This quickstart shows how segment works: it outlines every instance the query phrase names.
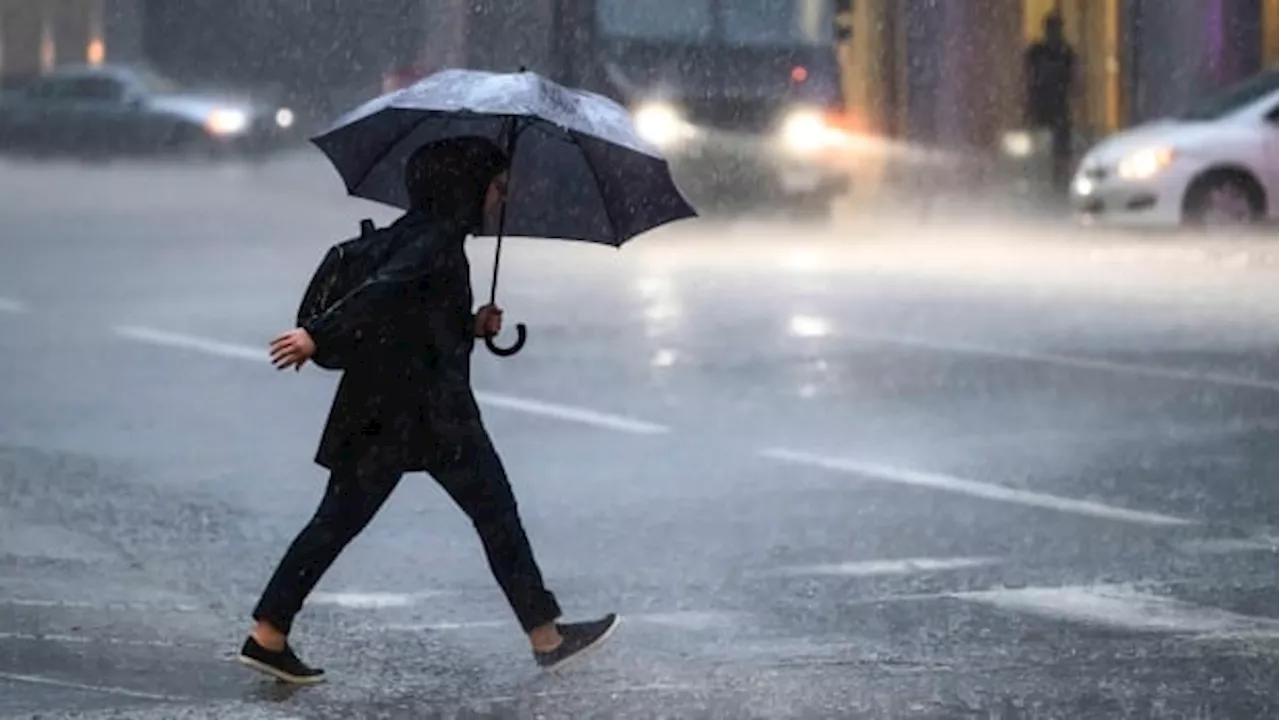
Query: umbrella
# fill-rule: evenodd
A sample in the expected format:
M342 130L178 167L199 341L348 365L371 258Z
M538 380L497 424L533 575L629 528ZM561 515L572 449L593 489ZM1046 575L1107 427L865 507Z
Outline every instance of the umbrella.
M697 216L678 188L660 151L637 134L627 109L602 95L564 87L530 71L504 74L453 68L438 72L406 88L375 98L346 113L312 141L330 160L342 178L350 195L408 209L409 200L404 181L405 164L415 151L428 144L452 138L482 138L506 149L510 164L507 195L499 220L490 302L494 302L503 236L507 235L585 241L617 247L640 234L668 222ZM524 324L517 324L517 342L510 348L499 348L490 337L484 339L491 352L504 356L517 353L528 335Z

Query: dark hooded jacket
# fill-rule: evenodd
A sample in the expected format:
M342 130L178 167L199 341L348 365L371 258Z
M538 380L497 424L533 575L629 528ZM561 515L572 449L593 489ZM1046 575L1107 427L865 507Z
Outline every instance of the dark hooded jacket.
M359 462L376 460L381 467L409 471L428 470L459 455L466 447L489 442L470 384L470 355L475 343L469 264L463 247L467 235L480 231L484 193L489 183L505 166L505 160L494 146L473 141L435 144L419 152L407 163L406 184L415 205L384 232L392 233L390 257L376 274L305 326L319 349L330 343L355 340L355 356L342 376L315 459L318 464L334 470Z

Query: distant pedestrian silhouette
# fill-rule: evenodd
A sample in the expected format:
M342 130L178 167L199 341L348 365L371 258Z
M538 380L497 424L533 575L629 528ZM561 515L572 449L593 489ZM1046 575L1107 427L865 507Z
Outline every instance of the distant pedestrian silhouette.
M1065 38L1063 20L1059 13L1053 12L1044 17L1042 38L1027 48L1024 55L1024 70L1026 82L1026 120L1029 128L1049 132L1052 139L1053 176L1055 187L1065 189L1070 176L1073 151L1072 142L1071 96L1074 89L1076 60L1076 54Z

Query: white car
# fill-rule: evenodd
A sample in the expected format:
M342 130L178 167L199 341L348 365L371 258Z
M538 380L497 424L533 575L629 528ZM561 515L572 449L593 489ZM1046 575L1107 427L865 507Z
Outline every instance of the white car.
M1276 218L1280 176L1277 118L1278 74L1272 69L1200 101L1179 115L1130 128L1106 138L1085 155L1073 180L1071 190L1072 204L1084 222L1135 228L1242 225Z

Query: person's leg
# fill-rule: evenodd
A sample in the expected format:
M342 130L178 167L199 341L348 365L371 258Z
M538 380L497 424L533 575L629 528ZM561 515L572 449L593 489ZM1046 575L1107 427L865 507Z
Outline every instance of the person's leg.
M530 642L537 662L545 668L553 668L605 640L617 625L618 616L611 614L599 620L581 623L556 623L561 611L555 597L546 587L518 513L517 504L501 461L487 436L482 432L459 447L454 459L431 469L431 473L472 521L481 539L492 571Z
M500 458L486 437L465 443L455 459L432 468L430 473L471 520L480 537L492 572L526 634L544 626L551 626L561 613L555 597L546 587L518 513L517 504Z
M398 484L400 472L381 469L369 462L350 470L332 472L323 498L311 520L294 539L265 588L252 614L256 622L241 658L248 656L252 667L269 672L262 664L280 670L275 665L285 666L283 680L300 681L286 666L292 665L300 672L306 669L290 652L287 641L294 619L307 597L347 544L362 531Z
M1072 174L1074 170L1073 164L1074 154L1072 128L1069 121L1064 120L1055 123L1052 129L1052 149L1054 180L1055 190L1064 194L1069 188Z

